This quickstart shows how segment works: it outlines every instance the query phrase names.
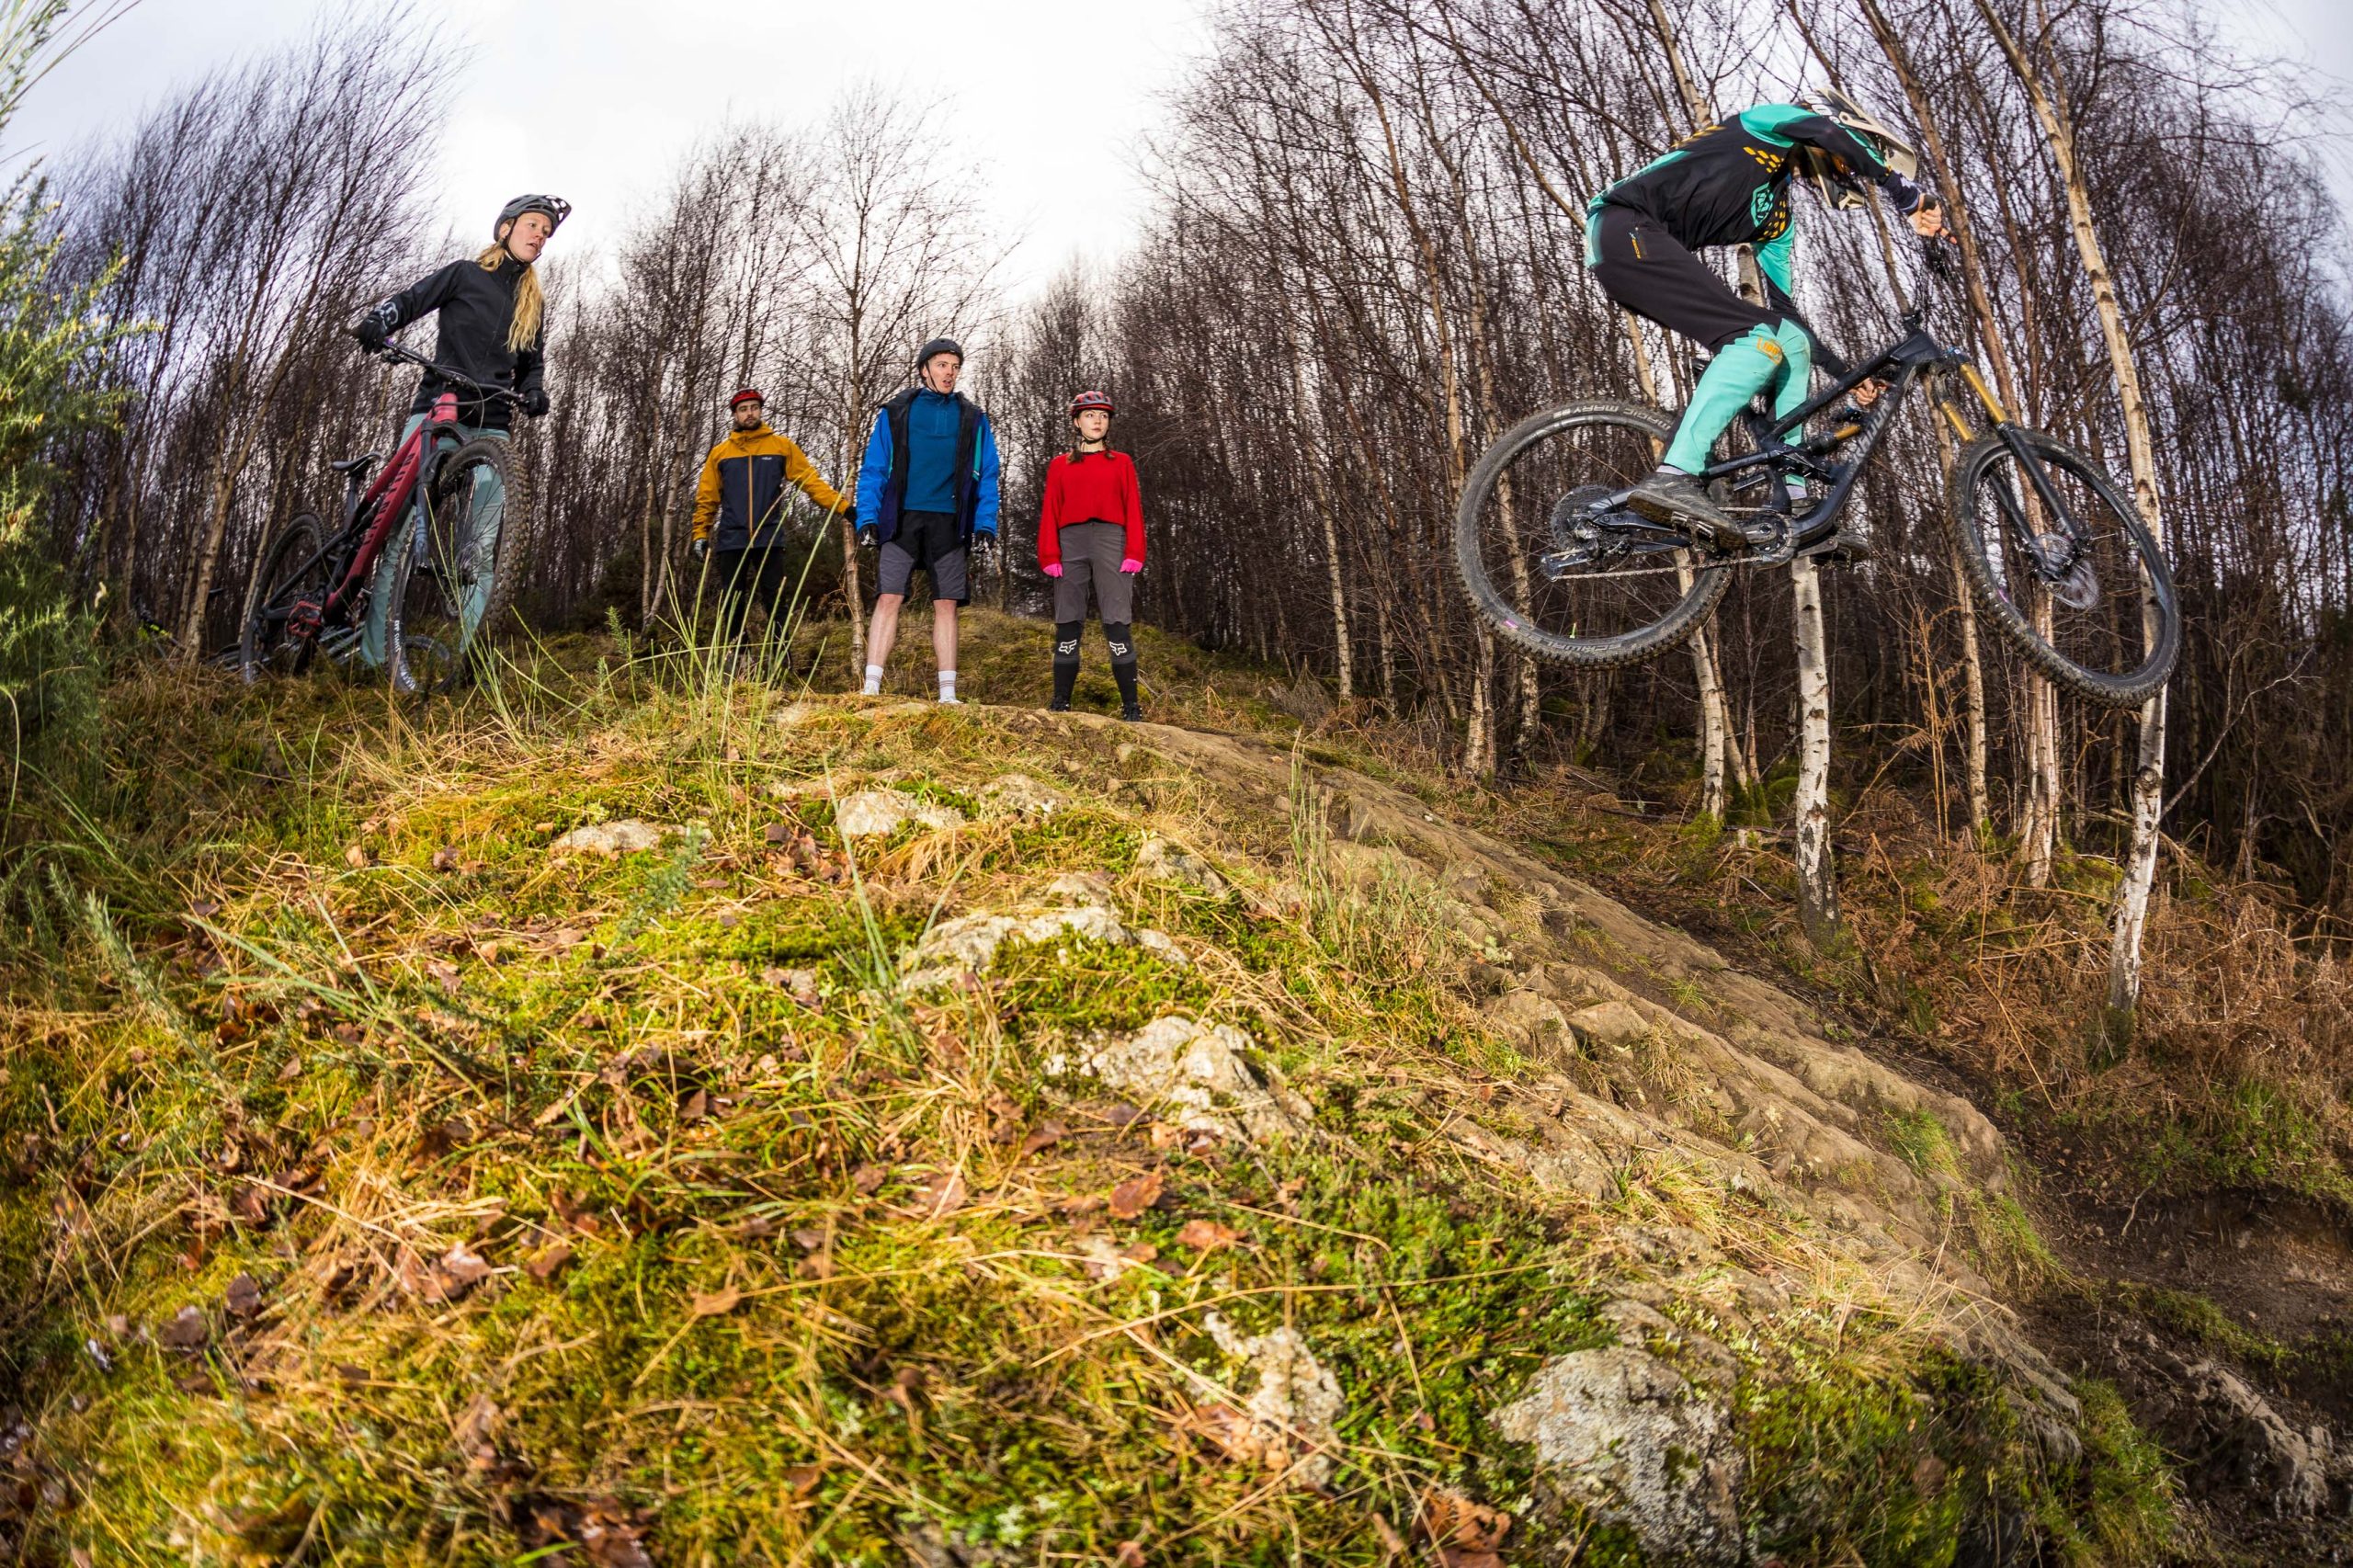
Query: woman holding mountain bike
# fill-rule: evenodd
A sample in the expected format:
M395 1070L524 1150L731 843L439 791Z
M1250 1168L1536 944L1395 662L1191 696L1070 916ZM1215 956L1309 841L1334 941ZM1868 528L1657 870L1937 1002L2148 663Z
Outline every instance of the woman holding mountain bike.
M373 563L369 597L380 608L362 629L358 652L370 665L390 664L399 685L448 687L461 679L473 637L511 594L499 592L498 551L508 487L502 456L515 409L539 418L550 406L543 384L544 296L533 265L571 210L568 201L533 193L507 202L494 220L492 244L476 256L454 261L364 311L347 329L365 349L389 359L426 365L400 437L402 448L449 396L456 398L454 425L442 413L433 444L461 455L484 440L496 443L484 460L452 463L440 504L448 527L435 527L439 539L383 550ZM389 346L393 334L427 315L437 317L438 339L430 362ZM447 668L413 672L400 644L402 633L427 628L412 642ZM441 556L422 572L405 562L420 547Z

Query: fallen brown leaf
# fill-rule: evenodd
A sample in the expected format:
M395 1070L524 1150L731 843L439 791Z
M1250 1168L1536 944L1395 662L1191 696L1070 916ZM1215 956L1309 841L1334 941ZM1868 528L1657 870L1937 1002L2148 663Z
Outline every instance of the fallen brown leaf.
M1164 1176L1155 1170L1118 1185L1108 1196L1108 1204L1113 1218L1132 1220L1157 1202L1164 1189Z
M559 1242L545 1247L534 1254L525 1266L526 1269L535 1279L544 1282L551 1280L572 1260L574 1254L571 1245Z
M805 1497L817 1489L825 1473L825 1467L816 1464L789 1466L783 1473L783 1479L792 1496L797 1499Z
M171 1347L189 1350L201 1349L210 1341L210 1325L202 1311L198 1306L189 1305L181 1307L176 1314L157 1331L155 1336L158 1342Z
M960 1172L936 1173L919 1190L919 1199L925 1218L940 1219L963 1207L968 1199L968 1188Z
M262 1309L261 1293L257 1283L249 1273L241 1272L231 1280L225 1290L224 1301L227 1311L233 1316L249 1320L258 1315Z
M1024 1157L1035 1153L1050 1146L1067 1135L1067 1127L1060 1121L1049 1119L1041 1123L1023 1139L1020 1145L1020 1153Z
M742 1292L734 1286L727 1286L715 1292L693 1294L690 1305L691 1317L698 1319L725 1314L732 1312L742 1301Z
M679 1107L678 1115L680 1121L689 1123L699 1121L707 1118L710 1112L710 1096L705 1089L697 1086L685 1099Z
M1481 1568L1471 1557L1495 1552L1508 1531L1513 1519L1508 1514L1447 1489L1433 1487L1424 1492L1418 1527L1424 1535L1447 1554L1447 1561L1460 1568Z
M344 855L347 864L355 869L365 869L370 864L371 858L370 854L365 846L355 843L347 847Z
M443 960L435 960L428 962L426 969L448 996L455 997L459 992L460 982L460 971L454 964Z
M870 1164L858 1167L851 1173L852 1185L861 1194L870 1196L881 1187L887 1178L888 1173L883 1166Z
M1126 1540L1119 1543L1113 1559L1114 1568L1144 1568L1147 1560L1141 1543L1133 1540Z
M430 860L431 868L438 871L449 871L457 869L460 863L460 858L454 847L446 845L434 851Z
M1196 1218L1186 1222L1176 1238L1177 1244L1204 1252L1209 1252L1236 1244L1242 1239L1239 1232L1220 1222Z
M454 1244L436 1263L436 1271L443 1295L452 1301L494 1273L492 1265L479 1256L468 1250L462 1243Z

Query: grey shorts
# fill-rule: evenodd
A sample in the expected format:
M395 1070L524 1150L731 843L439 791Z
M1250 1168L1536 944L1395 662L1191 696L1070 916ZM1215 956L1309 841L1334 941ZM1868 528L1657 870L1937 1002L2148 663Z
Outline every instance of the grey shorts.
M1086 618L1090 585L1103 622L1125 625L1132 620L1134 576L1118 570L1125 553L1125 529L1108 521L1092 521L1063 527L1059 535L1063 574L1054 581L1053 612L1056 622L1081 621Z
M911 512L903 514L894 538L879 546L877 595L907 597L915 569L924 568L930 581L932 600L969 603L968 556L956 518L947 514Z

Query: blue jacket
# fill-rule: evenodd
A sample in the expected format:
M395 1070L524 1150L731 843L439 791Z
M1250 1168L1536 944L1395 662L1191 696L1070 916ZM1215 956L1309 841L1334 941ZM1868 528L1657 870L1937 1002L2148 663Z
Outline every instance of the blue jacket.
M885 543L894 538L907 486L907 422L916 390L910 387L879 409L857 483L857 521L859 528L873 526ZM981 409L960 393L955 396L960 413L956 476L957 511L962 538L996 533L999 498L1000 460L990 421Z

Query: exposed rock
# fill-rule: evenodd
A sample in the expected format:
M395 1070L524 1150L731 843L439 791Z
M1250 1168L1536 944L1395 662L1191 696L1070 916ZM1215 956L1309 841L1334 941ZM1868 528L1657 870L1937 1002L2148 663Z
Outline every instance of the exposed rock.
M1487 1004L1483 1011L1491 1026L1531 1053L1540 1056L1556 1056L1574 1051L1575 1042L1571 1025L1557 1004L1526 988L1506 992Z
M1155 1110L1186 1129L1210 1131L1229 1139L1265 1139L1293 1129L1295 1110L1285 1102L1290 1097L1261 1083L1242 1054L1251 1046L1248 1037L1226 1024L1206 1027L1189 1017L1168 1015L1130 1036L1083 1051L1074 1065L1144 1108Z
M2332 1455L2333 1442L2325 1426L2298 1431L2270 1403L2238 1376L2211 1359L2183 1358L2144 1334L2134 1343L2119 1343L2117 1358L2134 1374L2136 1415L2157 1431L2171 1450L2191 1456L2191 1471L2202 1484L2244 1491L2278 1516L2302 1517L2318 1514L2330 1506L2332 1473L2342 1466Z
M901 980L902 990L915 991L953 983L962 973L985 971L1006 943L1039 945L1072 936L1109 944L1139 946L1179 966L1189 961L1176 944L1163 932L1126 926L1106 903L1086 903L1053 908L977 913L941 923L932 928L902 961L908 972Z
M1698 1395L1681 1375L1648 1351L1623 1346L1556 1357L1537 1373L1525 1398L1493 1412L1491 1422L1506 1439L1534 1444L1538 1460L1562 1486L1603 1518L1631 1529L1650 1562L1730 1567L1742 1562L1743 1540L1734 1499L1745 1468L1723 1411Z
M1567 1022L1580 1039L1592 1048L1630 1049L1645 1041L1656 1031L1653 1023L1630 1003L1613 999L1589 1006L1567 1016Z
M1102 872L1066 872L1056 876L1047 883L1042 894L1048 899L1063 904L1112 907L1111 884L1108 877Z
M841 801L836 808L835 825L845 838L891 835L911 821L934 830L961 826L967 819L954 807L927 801L895 789L864 790Z
M1244 1335L1214 1310L1204 1315L1204 1327L1225 1354L1251 1364L1258 1381L1242 1413L1249 1420L1246 1429L1230 1425L1218 1439L1236 1458L1254 1458L1271 1466L1288 1466L1290 1480L1317 1487L1329 1478L1339 1446L1336 1426L1347 1403L1336 1381L1316 1359L1303 1337L1287 1324L1257 1336Z
M632 817L610 823L585 825L565 833L550 845L551 855L594 853L609 858L656 848L665 834L676 831L673 828L658 828Z
M1063 807L1065 801L1060 792L1024 773L1006 773L980 790L985 817L1046 817Z
M1222 894L1227 886L1224 878L1199 856L1163 837L1147 837L1138 850L1135 865L1139 873L1158 881L1188 885L1211 895Z

